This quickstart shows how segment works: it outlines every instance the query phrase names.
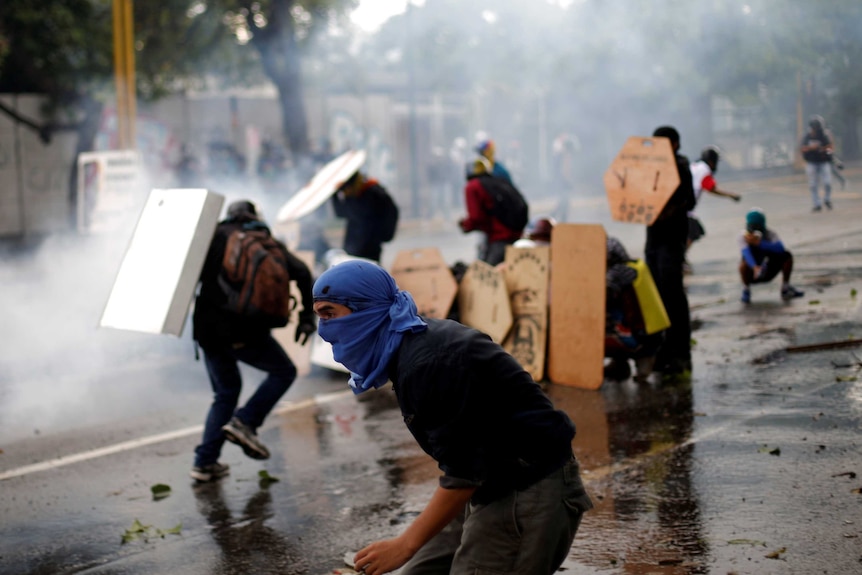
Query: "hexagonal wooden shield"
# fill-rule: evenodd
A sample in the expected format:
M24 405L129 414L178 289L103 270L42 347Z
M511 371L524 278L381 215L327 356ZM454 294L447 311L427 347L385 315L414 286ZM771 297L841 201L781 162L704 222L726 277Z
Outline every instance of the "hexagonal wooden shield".
M673 150L669 138L659 137L641 137L633 136L628 139L606 172L603 179L612 217L617 221L650 225L657 217L680 183Z
M431 247L418 249L402 250L395 257L390 272L399 288L410 293L416 303L420 315L431 318L446 318L458 291L458 285L438 248Z
M508 291L503 273L498 269L480 260L475 260L467 269L459 287L458 295L460 322L488 334L494 342L501 343L511 328L513 319Z

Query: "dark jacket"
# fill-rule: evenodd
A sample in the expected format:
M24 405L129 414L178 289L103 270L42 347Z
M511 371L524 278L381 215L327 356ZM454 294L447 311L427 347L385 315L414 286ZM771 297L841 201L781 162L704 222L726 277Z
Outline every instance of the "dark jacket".
M554 408L550 400L515 359L483 333L450 320L425 319L430 324L426 331L405 336L389 370L405 423L423 450L436 460L444 474L439 483L443 488L478 487L473 498L474 503L488 503L516 489L524 489L560 467L572 457L571 442L575 434L575 426L565 413Z
M809 163L825 163L831 161L831 156L825 148L832 144L829 136L822 130L812 134L809 132L804 135L800 143L800 147L819 144L821 148L802 152L803 159Z
M333 195L333 205L336 216L347 220L343 248L349 255L380 261L383 243L393 238L389 232L393 232L398 219L398 208L388 193L377 181L369 180L364 187L360 195L355 197L341 197L337 194Z
M654 222L647 227L646 252L659 248L669 248L679 251L680 254L684 254L688 235L688 212L694 209L696 202L693 189L692 178L688 159L684 155L676 154L676 162L680 180L680 184L669 199Z
M221 270L228 237L234 231L240 229L252 219L234 219L219 222L210 245L200 277L200 285L194 308L193 321L193 338L204 348L213 346L253 341L269 334L271 328L260 325L223 307L227 300L227 296L219 285L218 277ZM311 314L313 305L311 273L306 265L292 254L282 245L288 266L288 271L291 281L296 283L301 293L303 313Z

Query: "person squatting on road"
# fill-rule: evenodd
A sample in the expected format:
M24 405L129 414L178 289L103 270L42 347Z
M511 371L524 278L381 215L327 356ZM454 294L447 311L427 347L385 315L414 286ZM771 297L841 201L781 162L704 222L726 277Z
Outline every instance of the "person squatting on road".
M263 232L269 237L269 229L259 217L255 205L245 199L228 205L226 219L218 224L207 254L200 278L200 288L195 303L193 318L193 337L202 350L214 397L205 422L201 443L195 449L194 465L189 475L200 483L215 480L229 474L229 466L218 461L225 439L239 445L247 456L256 459L269 459L269 451L257 437L256 430L294 381L297 373L296 368L282 347L271 335L272 325L256 317L251 317L227 308L229 296L224 284L223 266L230 236L237 230ZM302 295L302 307L295 335L296 341L305 344L309 335L316 331L311 288L313 279L307 266L277 242L290 279L296 283ZM242 387L238 361L268 373L255 392L241 408L237 409ZM280 287L286 300L290 298L289 285Z
M671 325L665 332L665 339L656 356L655 369L663 374L672 375L691 371L691 334L690 311L683 276L688 230L688 214L695 206L692 178L688 159L679 153L680 139L678 131L670 126L661 126L654 131L653 137L664 137L669 139L675 156L680 183L655 220L646 229L645 258L667 312Z
M717 172L720 156L718 149L712 145L702 150L700 159L692 164L690 168L695 199L695 206L699 203L703 192L732 199L738 203L741 199L741 195L719 189L713 174ZM691 245L705 235L705 229L695 213L695 208L688 212L688 236L686 250L690 249ZM686 261L684 268L687 273L691 271L690 267Z
M742 258L739 265L739 270L743 286L741 301L747 305L751 300L751 283L768 283L782 272L781 298L785 301L804 296L804 292L798 290L789 283L793 267L793 256L784 246L777 234L766 226L766 217L763 211L755 207L746 214L746 228L739 240Z
M466 167L466 184L464 190L467 217L460 220L459 225L463 232L481 231L484 236L479 247L479 259L493 266L504 261L506 246L512 244L522 236L524 225L519 229L513 229L505 225L500 218L492 213L494 209L494 200L488 187L493 186L511 186L511 182L493 175L491 163L484 156L480 156Z
M831 197L831 177L833 144L826 131L823 118L819 116L813 116L809 122L809 131L801 138L800 150L806 163L806 173L808 177L810 191L813 203L812 211L819 212L822 208L819 193L819 186L822 181L824 191L822 204L832 210Z
M333 208L336 216L347 220L343 248L347 254L380 262L383 243L391 241L394 237L399 217L399 209L387 191L377 180L368 178L358 171L343 183L332 197Z
M314 309L319 318L319 335L333 346L333 357L351 372L349 384L356 395L382 386L391 380L405 423L421 448L437 461L443 475L427 506L399 537L374 542L355 553L355 568L369 575L382 575L403 566L402 575L497 573L538 575L554 573L567 556L583 515L593 505L580 478L579 464L570 447L576 428L565 412L555 410L549 399L516 360L485 334L451 320L420 318L411 294L399 289L388 272L373 263L355 260L335 265L322 274L313 285Z

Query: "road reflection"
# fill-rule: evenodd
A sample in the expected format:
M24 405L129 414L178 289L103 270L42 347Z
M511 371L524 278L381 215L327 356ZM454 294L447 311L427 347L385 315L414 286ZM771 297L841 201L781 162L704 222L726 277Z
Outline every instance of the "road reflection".
M703 539L703 527L699 498L692 480L694 445L686 442L691 438L694 420L691 380L681 379L675 382L652 385L632 382L606 382L598 392L555 385L548 386L547 393L558 407L568 412L579 428L573 446L586 471L584 476L598 505L587 516L570 555L570 569L577 573L579 565L605 569L619 573L669 575L707 573L709 549Z
M223 492L223 481L193 487L198 509L205 518L214 540L221 550L221 556L211 564L212 575L233 575L239 573L282 574L307 572L308 566L304 562L303 554L296 548L295 544L278 531L268 526L267 522L273 517L272 498L269 488L263 487L248 498L241 512L235 515L230 509Z

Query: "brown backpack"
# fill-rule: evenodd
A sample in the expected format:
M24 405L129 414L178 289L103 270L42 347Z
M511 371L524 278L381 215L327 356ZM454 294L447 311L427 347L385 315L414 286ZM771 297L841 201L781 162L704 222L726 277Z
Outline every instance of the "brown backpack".
M227 296L226 309L248 318L254 322L267 327L282 327L288 323L292 306L289 284L290 280L284 247L273 238L265 227L245 228L233 231L228 237L218 282Z

